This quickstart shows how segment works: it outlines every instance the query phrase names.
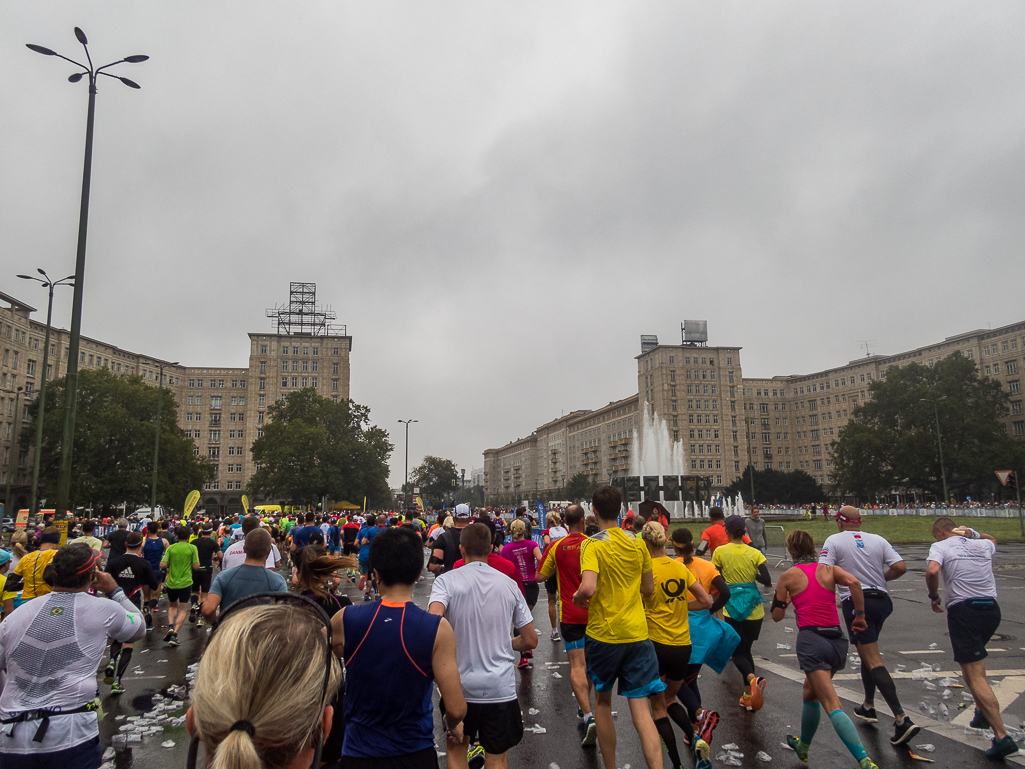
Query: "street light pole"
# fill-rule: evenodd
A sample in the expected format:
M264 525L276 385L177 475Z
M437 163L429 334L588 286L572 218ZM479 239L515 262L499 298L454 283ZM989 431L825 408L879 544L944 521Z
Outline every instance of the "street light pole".
M37 272L44 276L44 279L26 275L18 275L19 278L37 281L48 288L48 303L41 380L37 401L38 405L36 418L37 422L30 503L30 515L35 516L38 512L37 508L38 494L38 483L40 468L46 388L48 377L47 373L51 328L53 298L55 286L73 286L74 284L66 281L73 281L74 276L69 276L55 282L41 269L37 267Z
M405 424L405 477L403 489L404 493L405 509L408 510L410 506L410 499L408 487L408 448L409 426L411 423L415 423L419 420L400 420L397 422Z
M15 417L14 428L10 449L8 472L4 502L4 512L9 514L12 483L16 466L17 449L18 429L18 425L21 420L20 409L20 399L23 388L19 387L15 390L1 390L5 393L16 394L15 405Z
M161 414L162 394L163 374L165 363L160 361L159 365L158 392L154 451L153 472L151 491L151 498L150 513L151 517L156 518L156 500L158 476L158 469L159 449L161 426ZM178 366L179 362L173 362L170 366Z
M934 409L935 424L940 462L945 504L949 501L949 496L946 478L939 419L938 418L938 402L946 399L948 396L943 396L937 399L923 398L919 400L923 402L927 401L932 402Z
M74 73L67 79L75 84L86 77L89 85L85 149L73 300L69 345L69 356L66 374L65 415L55 509L62 512L69 509L72 452L77 405L78 370L85 264L91 173L96 86L97 76L102 75L117 79L131 88L140 89L139 85L130 79L113 75L103 70L121 63L138 63L148 60L148 55L133 55L97 68L93 64L88 51L86 34L76 26L74 34L85 50L88 66L70 59L52 50L39 45L27 44L27 48L43 55L56 56L80 67L83 71Z

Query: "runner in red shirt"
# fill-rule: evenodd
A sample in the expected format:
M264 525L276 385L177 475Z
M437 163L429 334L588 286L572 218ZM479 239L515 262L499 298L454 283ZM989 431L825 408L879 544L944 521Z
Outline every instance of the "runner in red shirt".
M701 542L698 547L696 554L701 557L707 553L710 557L718 546L727 544L731 539L725 529L725 516L721 507L712 507L709 511L710 526L704 530L701 536ZM750 538L745 534L742 541L746 544L751 544Z
M584 647L584 639L588 618L588 610L577 607L573 602L573 596L581 583L581 543L588 538L584 534L584 510L578 505L571 505L563 515L564 525L570 531L567 536L556 541L546 552L537 575L539 579L557 578L560 599L560 629L570 663L570 674L571 686L578 703L580 716L587 726L583 744L594 745L597 736L589 693L590 686L587 678Z

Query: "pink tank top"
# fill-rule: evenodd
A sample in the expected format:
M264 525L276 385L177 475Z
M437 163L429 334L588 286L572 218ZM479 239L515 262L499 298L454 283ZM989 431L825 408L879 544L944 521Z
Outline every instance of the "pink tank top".
M808 587L793 597L793 603L798 621L798 627L816 626L821 627L836 626L840 625L836 604L835 592L827 590L821 586L816 577L817 564L797 564L796 567L805 573L808 581Z

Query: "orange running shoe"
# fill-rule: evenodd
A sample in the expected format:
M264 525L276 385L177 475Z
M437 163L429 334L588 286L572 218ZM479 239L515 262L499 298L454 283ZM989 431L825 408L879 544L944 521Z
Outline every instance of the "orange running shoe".
M764 692L767 683L765 678L761 677L756 677L751 679L750 694L750 698L753 711L759 711L764 705Z

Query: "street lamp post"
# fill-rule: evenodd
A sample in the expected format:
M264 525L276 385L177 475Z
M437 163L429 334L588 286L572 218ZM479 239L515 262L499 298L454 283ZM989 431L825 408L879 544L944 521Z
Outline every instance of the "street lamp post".
M73 286L74 276L69 276L54 282L43 269L37 268L37 272L43 275L43 279L27 275L17 275L22 279L38 281L48 289L48 303L41 380L39 392L37 399L38 406L36 418L37 422L30 503L30 514L34 517L38 512L37 508L38 494L38 482L40 469L43 428L43 421L45 414L45 399L48 376L47 372L49 351L54 290L58 286Z
M78 368L84 281L93 140L96 82L99 75L111 77L134 89L141 88L134 81L105 72L107 68L123 63L139 63L149 59L147 55L133 55L99 67L93 65L87 46L88 42L85 33L76 26L74 34L85 50L88 66L39 45L27 44L28 49L43 55L55 56L78 66L83 70L68 77L70 82L77 83L86 77L89 89L84 161L72 313L69 344L69 354L66 375L65 416L55 510L67 511L70 494L71 466L77 401Z
M408 510L410 506L410 500L408 486L408 448L409 424L418 422L418 420L400 420L397 421L405 425L405 477L403 489L404 493L405 509Z
M4 512L9 514L12 483L15 471L17 453L18 425L21 420L20 409L20 399L23 388L19 387L15 390L1 390L10 394L16 394L15 405L15 420L14 424L15 428L13 434L10 449L8 472L4 502Z
M946 478L939 419L938 418L938 402L945 400L948 396L943 396L937 399L927 398L921 398L920 402L931 402L934 407L935 426L938 446L945 505L949 500L949 496Z
M154 453L150 513L151 517L156 518L156 500L158 476L158 469L159 449L161 426L161 414L162 394L163 374L165 363L160 361L159 365L158 392ZM165 365L178 366L178 362Z

